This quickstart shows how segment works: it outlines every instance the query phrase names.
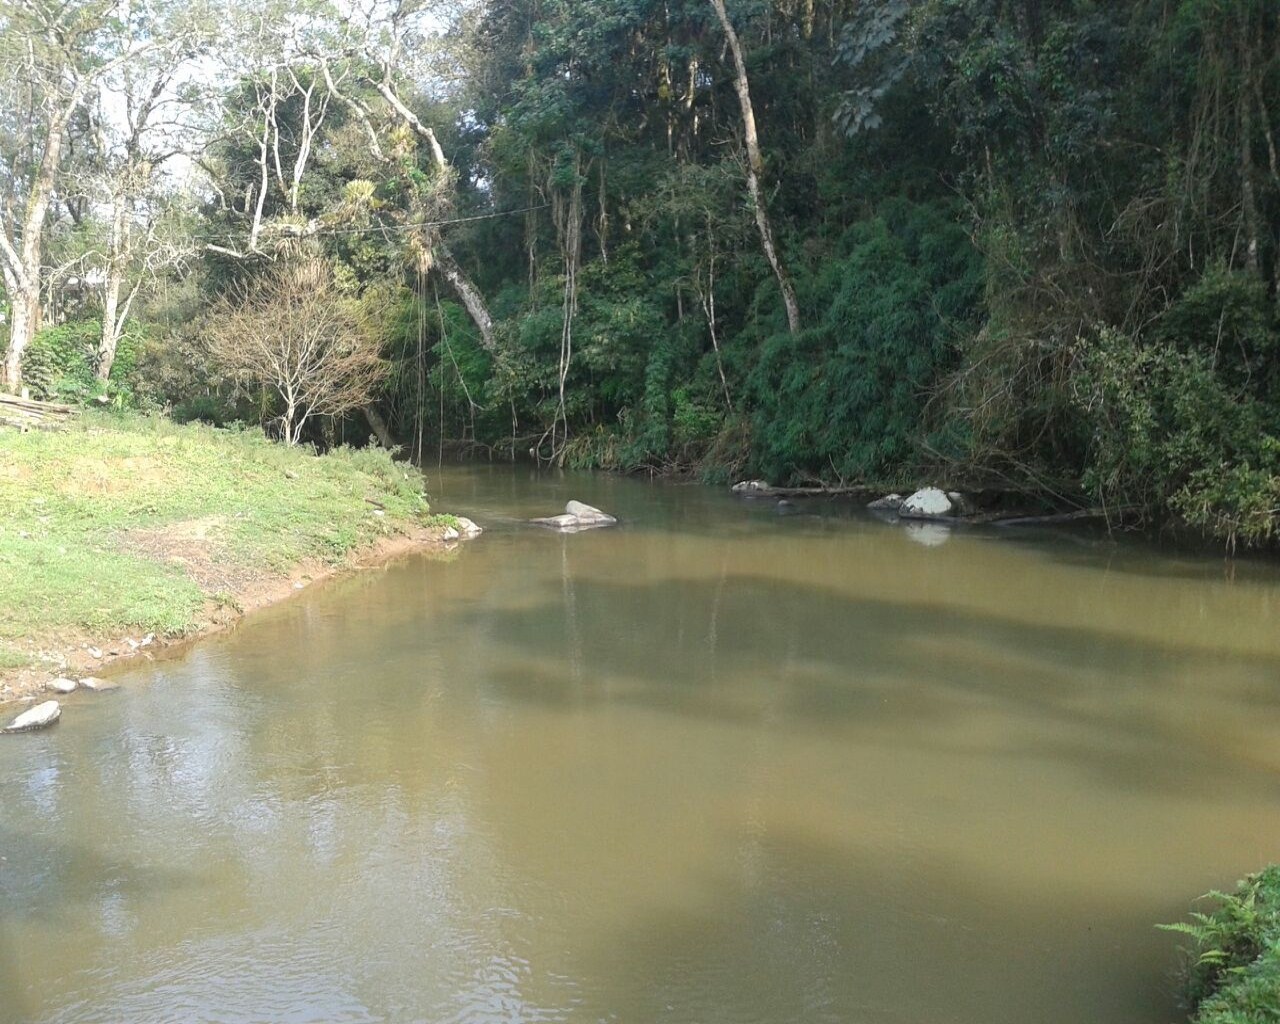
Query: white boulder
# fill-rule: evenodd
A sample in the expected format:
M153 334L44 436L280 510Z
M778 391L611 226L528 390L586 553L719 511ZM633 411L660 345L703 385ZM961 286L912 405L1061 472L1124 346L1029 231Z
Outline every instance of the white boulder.
M597 508L571 499L566 505L565 514L574 516L584 523L595 523L608 524L617 522L615 518Z
M470 539L480 535L484 530L468 517L456 517L457 529L463 538Z
M115 682L97 677L90 676L82 678L79 682L79 686L95 692L108 692L113 691L119 688L119 684Z
M46 689L58 693L65 694L73 692L77 689L78 685L76 681L72 679L64 677L59 677L49 681L46 685Z
M574 532L612 525L617 522L616 518L596 508L577 501L570 500L566 505L565 512L556 516L533 519L531 523L564 532Z
M731 489L733 493L750 493L767 492L773 489L767 481L757 479L755 480L747 480L741 481L733 485Z
M947 494L937 488L929 487L917 491L903 501L898 510L900 516L911 518L929 518L951 515L954 506Z
M7 733L16 733L36 730L48 727L58 720L61 714L60 704L55 700L50 700L36 705L15 717L3 731Z

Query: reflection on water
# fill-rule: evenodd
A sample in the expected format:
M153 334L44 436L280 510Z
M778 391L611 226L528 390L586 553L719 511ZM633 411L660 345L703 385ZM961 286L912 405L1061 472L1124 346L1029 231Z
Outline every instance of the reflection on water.
M137 670L117 696L73 699L57 730L0 743L0 1021L837 1022L1166 1024L1174 1019L1172 941L1151 924L1181 916L1190 897L1264 864L1280 847L1280 572L1254 565L1225 580L1220 564L1074 537L900 528L823 505L788 514L698 488L474 468L431 479L438 505L470 513L489 530L446 563L417 559L311 592L176 660ZM573 496L621 513L620 528L566 537L521 527L521 518L553 511Z

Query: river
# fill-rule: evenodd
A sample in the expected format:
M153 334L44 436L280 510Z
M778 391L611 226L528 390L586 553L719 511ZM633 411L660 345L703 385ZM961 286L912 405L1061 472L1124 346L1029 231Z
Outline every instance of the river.
M1077 532L899 527L839 505L804 505L793 515L713 489L586 475L540 476L525 469L470 467L430 472L434 504L476 518L487 532L442 561L420 556L311 590L173 658L129 670L117 694L72 696L57 729L0 741L0 1020L28 1022L591 1022L695 1024L1169 1024L1176 1019L1176 940L1153 925L1182 917L1197 894L1230 884L1280 852L1280 567L1181 554ZM566 537L521 524L525 517L554 513L572 496L618 513L620 526Z

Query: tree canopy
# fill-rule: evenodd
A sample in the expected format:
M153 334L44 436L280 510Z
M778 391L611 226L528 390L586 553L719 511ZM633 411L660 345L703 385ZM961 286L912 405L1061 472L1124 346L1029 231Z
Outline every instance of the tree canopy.
M212 339L229 299L290 264L324 265L323 286L343 308L374 310L386 377L359 410L345 406L307 430L372 429L420 451L427 440L533 456L557 464L702 474L714 480L754 471L780 482L910 482L927 476L1121 508L1153 522L1176 516L1235 543L1273 540L1280 517L1280 9L1266 0L654 0L381 0L356 12L319 0L277 0L204 9L124 0L0 0L0 257L6 305L6 385L53 392L104 388L130 401L221 420L280 417L282 397L251 397Z

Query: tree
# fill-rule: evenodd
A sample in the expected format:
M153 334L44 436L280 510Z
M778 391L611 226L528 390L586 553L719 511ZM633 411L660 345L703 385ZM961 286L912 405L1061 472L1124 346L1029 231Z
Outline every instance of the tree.
M0 272L12 304L9 344L0 380L0 388L16 393L21 386L21 358L40 321L42 238L62 167L64 147L71 125L101 79L159 44L153 36L136 43L132 27L146 14L125 9L115 0L81 0L60 4L45 0L3 0L0 4L0 117L4 135L0 151L0 176L6 196L0 204ZM168 38L163 45L181 46L181 38Z
M308 420L318 416L337 416L367 406L388 371L380 355L380 337L353 302L339 295L328 263L314 258L285 263L235 286L211 309L206 331L211 356L241 385L259 386L275 392L282 406L281 425L285 443L296 445Z
M102 331L96 361L96 375L103 382L109 379L119 342L134 301L146 280L164 269L183 264L191 254L191 242L172 229L174 203L163 172L168 162L197 148L197 122L203 90L186 74L212 41L217 20L184 1L159 0L148 7L148 19L124 26L125 49L138 55L110 73L100 74L96 105L89 108L93 140L91 198L108 212L102 273L104 281ZM143 42L155 44L139 53ZM190 29L188 25L212 27Z

